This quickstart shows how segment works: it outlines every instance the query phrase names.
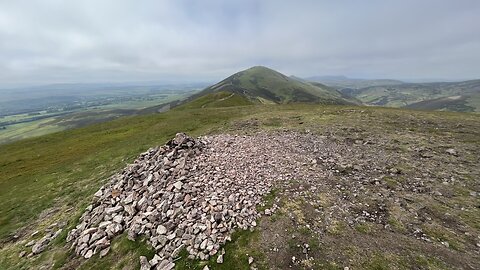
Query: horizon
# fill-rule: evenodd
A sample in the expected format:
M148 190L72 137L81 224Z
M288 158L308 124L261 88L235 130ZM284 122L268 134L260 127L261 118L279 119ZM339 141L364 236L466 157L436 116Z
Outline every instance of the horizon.
M191 85L208 85L217 83L231 75L249 69L248 67L231 74L226 74L216 80L201 80L193 81L189 80L181 81L165 81L155 80L133 81L109 81L87 82L78 81L66 82L58 82L34 84L17 84L10 86L0 86L0 91L7 90L41 88L52 86L72 86L77 85L92 86L96 85L103 86L129 86L127 85L136 86L175 86L175 87ZM456 82L480 80L480 77L476 78L451 79L441 78L420 78L416 79L400 78L370 78L352 77L341 74L337 75L328 74L322 75L316 75L304 77L297 76L296 74L283 74L290 77L308 80L315 77L327 80L336 77L351 80L396 80L405 83L421 83L450 82ZM269 68L271 67L263 66ZM259 65L255 65L254 67Z
M0 3L0 51L0 88L6 88L69 83L122 83L155 81L166 83L216 82L229 75L255 65L267 66L289 76L305 77L332 75L363 79L395 79L409 82L456 81L478 79L480 72L480 29L475 26L480 24L480 2L468 0L458 1L405 1L397 2L371 1L367 2L347 1L334 3L325 1L232 1L227 3L210 0L199 3L188 1L146 1L139 5L133 1L106 1L101 3L90 1L64 4L53 1L20 1Z

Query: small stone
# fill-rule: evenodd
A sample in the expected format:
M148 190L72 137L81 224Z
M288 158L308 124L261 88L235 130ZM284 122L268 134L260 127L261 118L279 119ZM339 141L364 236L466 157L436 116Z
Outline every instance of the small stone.
M91 250L88 250L84 257L86 259L88 259L92 257L93 253L94 252L90 249Z
M26 244L25 243L25 247L29 247L34 245L36 241L34 240L32 240Z
M149 263L147 258L144 256L140 256L140 270L150 270L151 268L151 267L150 263Z
M34 231L31 235L31 237L33 237L39 233L39 231L38 230Z
M223 256L221 253L217 258L216 262L219 264L222 264L223 262Z
M155 254L153 258L149 261L149 264L153 267L157 265L161 260L161 257L156 254Z
M170 270L174 268L175 267L175 263L171 262L167 260L163 260L163 261L159 263L156 269L163 270Z
M23 251L19 253L19 256L20 258L25 256L27 252L25 251Z
M181 190L181 189L183 185L184 184L180 181L178 181L173 184L173 185L177 190Z
M105 257L108 253L110 249L110 246L108 246L108 247L100 251L100 258L101 258Z
M120 212L123 210L123 206L119 205L119 206L108 208L105 209L105 213L109 215Z
M103 191L101 189L97 191L94 195L96 197L101 197L103 195Z
M176 234L174 233L170 234L167 236L168 241L169 240L173 240L176 236Z
M451 155L456 156L457 156L457 151L455 149L451 148L450 148L445 151L445 152Z
M32 253L35 255L40 253L44 251L45 250L47 246L50 241L50 238L45 237L41 239L37 242L37 243L33 245L32 249Z
M179 246L172 252L171 257L175 259L176 258L177 258L182 250L183 249L185 248L185 244L182 244Z
M206 266L202 269L205 270L209 270L209 269L208 265L204 265Z
M248 264L250 265L254 262L254 258L250 256L249 256L248 260Z
M163 235L167 233L167 230L165 226L161 225L159 225L158 227L157 225L156 233L159 235Z

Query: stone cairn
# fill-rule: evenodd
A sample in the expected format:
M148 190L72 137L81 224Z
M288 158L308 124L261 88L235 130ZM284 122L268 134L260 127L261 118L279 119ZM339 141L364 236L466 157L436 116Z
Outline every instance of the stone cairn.
M234 169L225 173L224 168L214 167L215 161L221 160L222 155L209 152L208 138L192 139L183 133L179 133L164 146L153 148L142 154L119 174L112 176L111 181L95 193L93 203L87 207L78 225L68 233L67 242L71 242L75 253L87 259L98 253L101 258L110 251L110 241L117 235L127 232L128 239L133 240L142 235L146 236L149 242L156 250L156 256L149 261L144 256L140 258L142 269L171 269L175 266L174 261L184 248L189 254L189 258L197 258L205 260L219 252L222 257L225 250L220 250L221 246L227 242L235 229L250 229L256 226L256 219L260 216L255 207L261 203L262 196L271 190L271 184L267 181L259 181L253 177L240 177L228 178L229 173L235 173ZM275 210L269 209L268 214Z

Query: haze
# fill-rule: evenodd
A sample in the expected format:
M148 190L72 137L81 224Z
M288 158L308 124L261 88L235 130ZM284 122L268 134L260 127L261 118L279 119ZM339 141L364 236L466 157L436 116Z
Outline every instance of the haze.
M426 79L460 80L478 78L480 73L480 2L475 0L451 1L289 1L199 1L30 1L0 1L0 87L51 83L84 82L163 81L170 82L215 81L239 70L255 65L265 65L285 73L305 77L317 75L342 75L365 78Z

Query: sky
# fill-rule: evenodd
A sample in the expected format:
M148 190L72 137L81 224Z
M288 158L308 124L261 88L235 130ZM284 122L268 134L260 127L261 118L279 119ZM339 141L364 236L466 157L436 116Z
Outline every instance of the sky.
M320 75L344 75L356 78L388 78L414 80L430 79L457 80L480 78L480 0L344 0L332 1L232 0L228 1L202 0L195 1L179 0L164 1L160 0L79 0L75 1L51 0L0 0L0 86L27 85L57 83L127 82L138 81L178 82L217 81L231 74L255 65L264 65L286 74L304 77Z

